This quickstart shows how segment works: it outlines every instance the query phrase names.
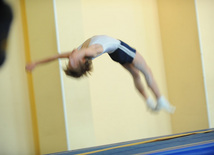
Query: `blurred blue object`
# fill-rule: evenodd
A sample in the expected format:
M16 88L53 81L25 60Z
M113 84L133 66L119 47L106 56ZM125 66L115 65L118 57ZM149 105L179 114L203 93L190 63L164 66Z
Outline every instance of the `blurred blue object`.
M2 0L0 0L0 66L2 66L5 61L6 57L6 44L10 28L11 23L13 18L13 15L11 7Z

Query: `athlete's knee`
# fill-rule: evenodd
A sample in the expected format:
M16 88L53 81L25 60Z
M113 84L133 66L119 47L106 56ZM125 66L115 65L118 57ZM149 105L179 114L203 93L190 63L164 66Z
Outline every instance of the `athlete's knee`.
M146 79L147 84L149 88L151 88L153 84L153 78L151 76L147 76Z
M135 75L137 76L133 77L135 86L140 92L143 92L143 89L141 80L140 75Z
M134 79L139 79L140 77L139 71L136 71L131 73Z
M144 73L144 74L146 81L146 82L149 88L150 87L151 88L153 84L153 80L154 82L153 77L151 70L148 68L147 72Z

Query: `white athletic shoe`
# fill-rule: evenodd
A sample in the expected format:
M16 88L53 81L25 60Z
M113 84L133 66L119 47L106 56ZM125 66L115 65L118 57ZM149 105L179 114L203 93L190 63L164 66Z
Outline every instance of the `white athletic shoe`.
M146 101L147 106L149 110L156 111L156 108L157 106L153 100L149 97Z
M164 96L162 96L157 100L157 104L156 109L158 111L162 109L163 109L168 112L170 113L174 113L176 108L167 101Z

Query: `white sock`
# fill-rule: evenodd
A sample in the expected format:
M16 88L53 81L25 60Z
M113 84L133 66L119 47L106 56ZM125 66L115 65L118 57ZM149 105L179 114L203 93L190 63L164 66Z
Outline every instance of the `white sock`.
M147 106L150 110L155 111L156 109L156 105L154 101L149 97L146 101Z
M174 112L176 108L167 101L164 96L161 96L157 101L157 105L156 110L160 110L163 109L168 112L170 113L174 113Z

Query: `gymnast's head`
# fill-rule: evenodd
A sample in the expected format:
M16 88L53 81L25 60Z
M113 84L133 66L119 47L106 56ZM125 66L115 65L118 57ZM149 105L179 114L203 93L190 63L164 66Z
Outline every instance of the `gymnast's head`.
M84 59L74 64L74 62L72 62L72 58L71 60L70 58L67 66L66 69L64 69L65 74L68 76L74 77L75 78L79 78L85 76L87 76L92 70L92 62L91 58L89 58L85 57Z

